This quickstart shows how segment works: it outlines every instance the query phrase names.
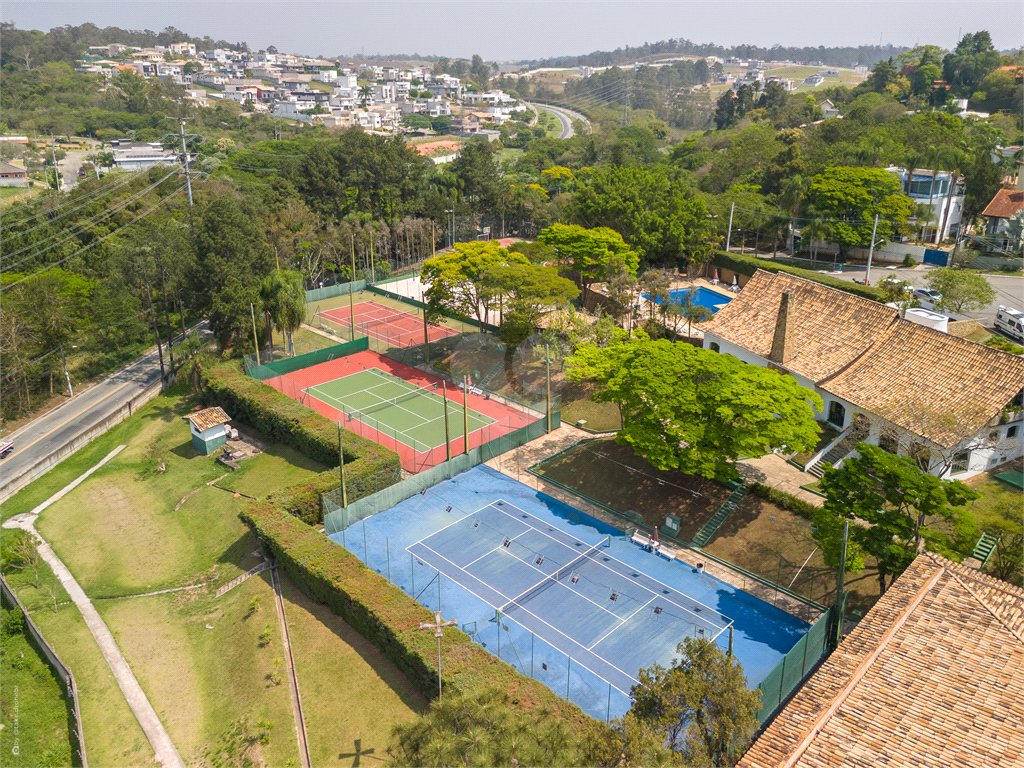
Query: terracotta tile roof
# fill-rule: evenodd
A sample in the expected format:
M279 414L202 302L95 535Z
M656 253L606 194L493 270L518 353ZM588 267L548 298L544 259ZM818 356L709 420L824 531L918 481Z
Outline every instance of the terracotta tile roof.
M770 356L783 292L789 291L789 332L786 345L793 348L783 367L814 382L819 388L947 448L980 428L1017 395L1024 380L1024 359L904 320L894 308L798 277L758 270L739 295L703 326L704 330L766 359ZM954 414L948 426L942 424L944 414Z
M771 350L781 296L784 291L790 291L790 308L789 321L793 328L794 356L786 363L786 368L813 381L818 381L851 363L884 336L890 326L898 320L898 311L882 304L834 289L828 289L817 283L781 273L774 274L759 269L737 297L723 307L701 328L766 358Z
M190 421L197 430L201 432L212 428L230 421L231 419L221 407L212 407L184 416L183 418Z
M1024 208L1024 191L1011 189L1000 189L988 205L983 211L981 216L1008 219Z
M739 762L741 768L864 766L953 766L957 768L1020 766L1024 757L1024 611L1024 591L929 553L921 554L784 708Z

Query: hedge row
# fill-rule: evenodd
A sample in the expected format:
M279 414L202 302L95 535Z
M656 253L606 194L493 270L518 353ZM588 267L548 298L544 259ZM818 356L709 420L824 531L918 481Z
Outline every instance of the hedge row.
M327 606L380 649L428 698L437 695L437 649L434 634L420 631L418 623L434 619L431 613L408 595L365 566L353 555L289 513L287 505L307 491L293 488L264 500L251 502L240 517L253 527L280 567L310 599ZM513 705L527 711L546 709L578 733L601 726L570 702L564 701L542 683L522 675L472 641L468 635L454 628L446 630L443 639L443 684L446 690L471 694L489 686L507 692Z
M315 461L330 467L339 466L337 424L267 385L243 374L236 363L227 363L211 369L204 374L204 399L211 405L219 405L233 418L240 419L260 431L268 440L287 444ZM342 430L342 442L346 468L346 479L353 500L400 480L400 459L395 452L347 430ZM305 484L286 491L302 498L290 504L302 519L311 524L322 522L319 495L340 486L338 472L324 472ZM374 483L368 479L378 477Z
M754 482L749 487L754 494L790 511L799 516L812 521L818 507L793 495L775 488Z
M753 275L758 268L774 273L781 272L809 280L871 300L883 302L884 298L877 288L862 285L813 271L751 256L719 251L711 263L716 266L749 276Z

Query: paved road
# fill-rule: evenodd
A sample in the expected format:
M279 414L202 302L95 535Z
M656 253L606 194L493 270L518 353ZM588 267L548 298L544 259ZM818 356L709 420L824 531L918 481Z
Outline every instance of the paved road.
M0 463L0 498L7 497L10 479L16 479L21 472L67 444L161 380L158 352L154 349L131 364L45 415L31 422L6 438L15 440L15 451ZM196 327L203 336L209 335L208 325L205 321Z
M582 115L571 110L561 107L553 107L546 105L536 104L531 106L548 112L552 114L559 120L562 130L558 138L563 139L571 138L574 134L572 124L573 120L580 120L589 126L589 121Z

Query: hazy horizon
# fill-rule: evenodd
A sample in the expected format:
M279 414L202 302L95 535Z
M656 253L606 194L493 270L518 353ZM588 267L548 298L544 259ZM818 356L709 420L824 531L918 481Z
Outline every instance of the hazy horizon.
M673 38L685 38L699 44L816 47L879 45L911 46L928 43L952 49L962 33L988 29L998 50L1021 47L1024 6L1019 0L982 0L970 3L911 0L847 0L760 2L729 0L715 4L711 13L707 3L642 0L628 4L609 0L475 0L394 0L385 3L368 0L295 0L285 3L267 0L87 2L76 0L7 0L0 14L21 29L41 29L87 23L159 31L171 25L192 36L247 42L254 51L273 45L283 52L327 57L390 54L414 54L467 58L476 53L488 60L516 60L574 56Z

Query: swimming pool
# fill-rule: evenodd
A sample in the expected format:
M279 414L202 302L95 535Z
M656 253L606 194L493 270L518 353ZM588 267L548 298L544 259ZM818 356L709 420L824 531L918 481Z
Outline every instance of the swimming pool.
M723 306L732 300L732 298L711 290L701 287L697 287L692 289L675 289L669 292L671 303L683 303L683 299L688 293L693 303L707 308L715 312ZM643 297L649 300L649 295L645 293ZM661 298L659 297L656 303L662 304Z

